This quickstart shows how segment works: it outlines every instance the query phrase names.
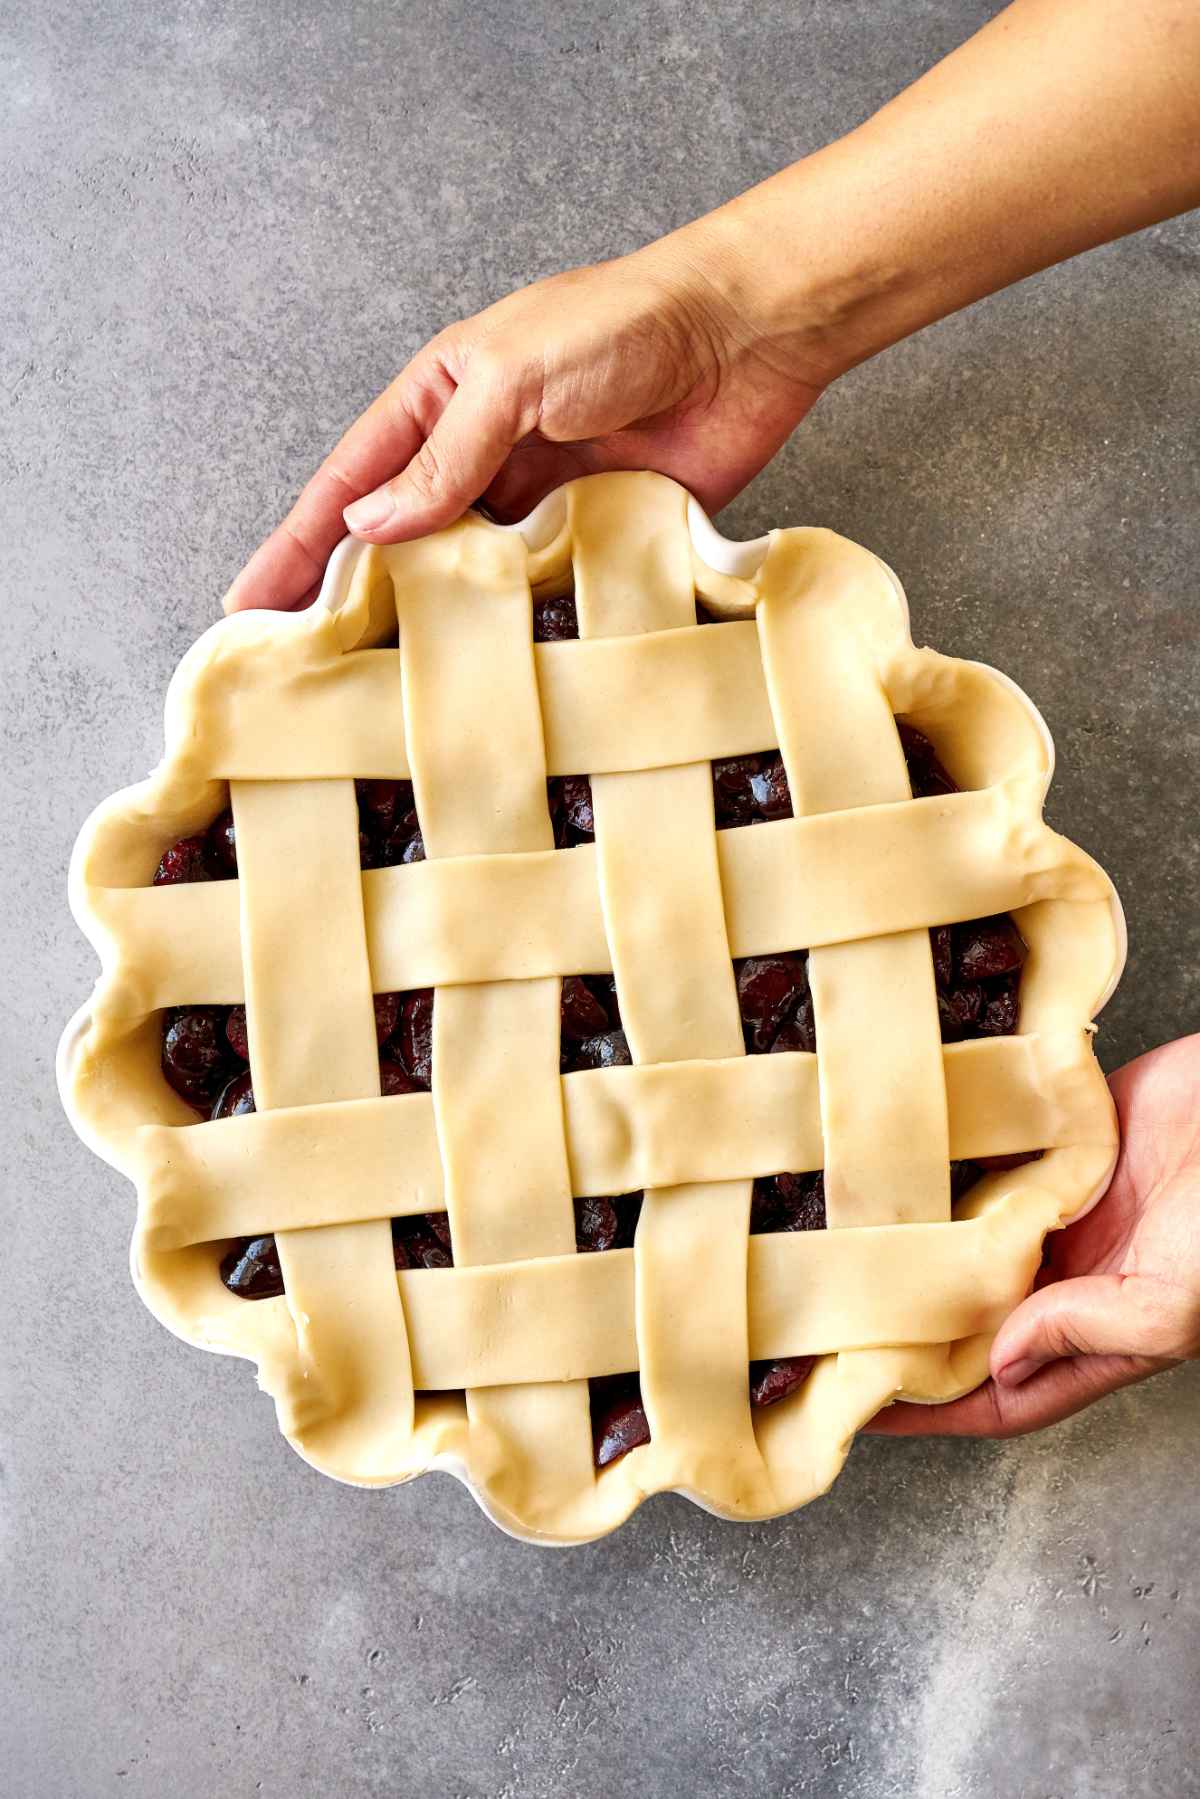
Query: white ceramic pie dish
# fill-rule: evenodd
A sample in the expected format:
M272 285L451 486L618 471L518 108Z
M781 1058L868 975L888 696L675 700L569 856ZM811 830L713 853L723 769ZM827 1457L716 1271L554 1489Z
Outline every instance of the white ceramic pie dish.
M771 539L765 537L741 544L722 538L695 500L691 500L687 515L692 545L700 561L719 575L743 581L751 579L762 563ZM85 1005L68 1025L58 1051L58 1078L64 1104L79 1134L103 1155L105 1151L93 1128L74 1103L76 1062L91 1025L91 1008ZM347 603L365 546L348 538L333 552L315 604L335 614ZM563 529L566 507L562 493L552 495L521 522L505 529L520 535L530 552L541 552L553 543ZM515 1529L469 1474L462 1455L445 1453L432 1457L426 1466L449 1472L465 1482L480 1505L495 1522L515 1536L559 1543L588 1540L563 1536L543 1537L529 1530ZM1019 700L1037 731L1052 769L1053 747L1045 722L1024 693L1000 671L985 672ZM1114 931L1119 948L1110 976L1096 1011L1106 1002L1119 978L1125 955L1125 927L1120 905L1114 893L1111 903ZM1103 1194L1111 1174L1111 1166L1073 1217L1079 1217ZM720 1507L707 1505L702 1496L684 1487L674 1489L721 1516ZM903 602L902 588L892 575L897 597ZM135 1253L134 1275L140 1279Z

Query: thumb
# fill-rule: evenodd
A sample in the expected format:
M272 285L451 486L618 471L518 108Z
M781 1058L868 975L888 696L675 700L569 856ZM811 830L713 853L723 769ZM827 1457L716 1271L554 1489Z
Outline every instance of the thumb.
M1156 1303L1156 1284L1136 1275L1107 1274L1081 1277L1053 1283L1031 1294L1007 1319L994 1340L990 1360L993 1376L1001 1387L1016 1388L1048 1363L1068 1357L1096 1355L1122 1355L1169 1361L1181 1358L1170 1308Z
M427 437L399 475L344 509L345 524L356 535L380 543L401 542L438 529L458 519L492 482L518 438L520 410L500 389L476 376L458 386Z

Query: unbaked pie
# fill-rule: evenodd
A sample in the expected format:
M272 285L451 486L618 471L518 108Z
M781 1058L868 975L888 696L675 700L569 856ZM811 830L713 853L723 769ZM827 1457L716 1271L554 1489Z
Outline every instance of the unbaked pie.
M1111 1175L1117 1128L1090 1036L1124 958L1120 907L1103 871L1041 821L1052 747L1031 702L995 671L914 648L896 578L867 551L824 530L784 530L752 545L725 544L681 488L654 474L610 474L573 482L512 529L472 516L431 538L390 548L345 544L309 612L240 614L213 627L185 657L168 692L165 759L149 781L106 802L84 828L71 869L72 906L104 963L99 986L62 1041L59 1084L80 1135L138 1186L133 1276L154 1313L189 1342L253 1358L290 1442L319 1469L354 1484L386 1485L438 1466L460 1474L495 1520L521 1536L558 1543L602 1535L651 1492L674 1488L724 1516L753 1520L797 1507L829 1486L858 1427L893 1398L945 1402L984 1379L991 1335L1034 1278L1044 1234L1087 1209Z

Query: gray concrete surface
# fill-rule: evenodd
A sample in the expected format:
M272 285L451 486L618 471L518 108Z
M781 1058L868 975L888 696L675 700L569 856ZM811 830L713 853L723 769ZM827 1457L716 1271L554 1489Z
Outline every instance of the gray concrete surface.
M616 1539L576 1553L541 1554L501 1538L445 1478L374 1496L329 1485L286 1450L247 1369L177 1344L139 1306L124 1271L133 1197L66 1130L51 1084L53 1042L94 975L62 894L70 842L91 804L157 758L163 685L238 566L333 437L433 328L531 276L633 246L845 129L984 18L983 4L713 0L598 9L575 0L378 1L15 0L1 18L0 515L4 539L3 1028L5 1626L0 1644L0 1789L18 1799L330 1795L861 1795L865 1799L1107 1799L1199 1793L1196 1368L1114 1398L1052 1434L1011 1445L862 1442L832 1496L786 1522L738 1530L669 1499L650 1504ZM1061 749L1052 819L1107 862L1128 902L1133 958L1100 1040L1108 1066L1197 1025L1197 637L1200 228L1193 217L1096 253L948 322L846 380L725 520L735 534L802 519L830 523L877 548L906 578L920 636L1006 667L1045 707Z

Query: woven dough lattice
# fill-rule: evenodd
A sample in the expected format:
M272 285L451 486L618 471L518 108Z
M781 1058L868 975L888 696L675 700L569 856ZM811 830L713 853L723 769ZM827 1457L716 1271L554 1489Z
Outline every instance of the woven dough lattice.
M346 1482L385 1485L437 1465L463 1473L494 1518L520 1535L561 1542L604 1533L651 1491L677 1488L723 1516L758 1519L804 1503L835 1478L855 1429L894 1396L945 1401L984 1378L989 1337L1032 1281L1043 1235L1091 1201L1111 1171L1116 1128L1087 1025L1120 966L1119 911L1103 871L1041 821L1051 748L1025 696L992 671L913 647L899 584L867 551L822 530L777 531L752 579L716 573L694 549L683 490L655 475L601 475L567 488L561 530L542 548L473 516L429 540L359 554L342 603L294 616L249 613L216 625L183 660L168 697L166 757L150 781L106 803L84 829L72 869L72 904L104 962L94 999L63 1046L63 1087L76 1127L138 1186L133 1272L148 1305L188 1341L255 1359L286 1435L308 1461ZM1018 1035L943 1047L927 927L1008 911L1028 944ZM256 1114L197 1124L161 1078L158 1016L166 1006L246 1001ZM731 958L807 948L819 1052L745 1056ZM559 988L563 975L613 971L634 1066L559 1075ZM432 1092L380 1098L371 992L436 987ZM428 860L361 873L353 777L412 778ZM756 827L715 832L710 760L779 747L796 816ZM587 1377L638 1369L653 1440L597 1474L593 1464ZM191 887L148 884L165 845L219 812L230 784L240 877ZM749 1236L753 1176L824 1167L828 1230ZM573 1197L646 1190L634 1250L575 1254ZM275 1232L287 1297L246 1305L217 1276L229 1239ZM388 1218L446 1208L456 1266L394 1272ZM556 852L547 807L547 775L591 775L596 844ZM926 731L963 792L912 800L895 718ZM820 1356L798 1394L752 1413L746 1371L752 1358ZM1039 1149L1041 1160L985 1177L951 1218L949 1160ZM534 645L531 594L574 589L580 640ZM729 623L698 626L696 593Z

